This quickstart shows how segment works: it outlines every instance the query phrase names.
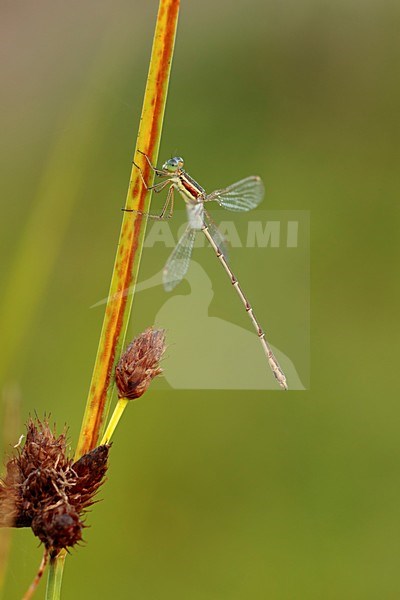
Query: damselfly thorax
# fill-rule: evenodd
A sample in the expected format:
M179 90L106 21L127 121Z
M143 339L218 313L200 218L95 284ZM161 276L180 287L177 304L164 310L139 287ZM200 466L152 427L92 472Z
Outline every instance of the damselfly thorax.
M139 170L145 187L157 193L169 186L166 201L160 215L145 215L151 218L162 219L171 217L173 213L174 190L178 191L186 205L188 224L176 247L169 258L163 270L163 282L166 290L171 291L184 277L189 267L194 242L197 231L202 230L230 279L246 310L259 338L272 371L281 388L288 389L285 376L266 338L265 333L256 317L252 308L228 262L225 249L224 238L204 208L204 204L214 201L219 205L229 210L241 212L250 210L260 203L264 194L264 187L260 177L251 176L241 180L225 188L206 194L205 190L183 169L184 162L181 157L172 158L165 162L162 168L158 169L152 165L146 154L140 153L145 155L146 160L157 176L164 180L148 188L139 165L134 164Z
M188 220L188 222L192 229L201 230L204 223L204 208L205 190L192 178L182 169L181 169L177 175L171 179L172 186L178 191L185 202Z

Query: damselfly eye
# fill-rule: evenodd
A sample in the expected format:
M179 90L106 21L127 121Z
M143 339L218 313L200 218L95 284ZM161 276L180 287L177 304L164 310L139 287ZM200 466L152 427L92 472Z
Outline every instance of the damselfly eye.
M174 157L165 162L163 166L163 169L171 172L174 172L179 169L183 167L184 162L182 158L180 157Z

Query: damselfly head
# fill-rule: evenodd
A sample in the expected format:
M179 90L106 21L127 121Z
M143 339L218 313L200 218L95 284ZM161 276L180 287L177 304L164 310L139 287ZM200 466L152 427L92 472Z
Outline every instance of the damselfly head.
M180 157L174 157L165 162L163 166L163 170L166 170L170 172L175 172L183 167L184 163L183 159Z

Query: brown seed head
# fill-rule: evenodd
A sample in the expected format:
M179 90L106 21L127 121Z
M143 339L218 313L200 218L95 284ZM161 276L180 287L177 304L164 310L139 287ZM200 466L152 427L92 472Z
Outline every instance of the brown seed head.
M119 398L134 399L138 398L146 391L154 377L162 373L159 362L166 348L165 339L165 330L159 330L149 327L129 345L117 364L115 372L115 377Z
M8 461L6 475L0 485L0 526L31 527L34 533L52 553L56 553L62 548L73 546L82 539L83 520L86 509L94 503L93 498L104 479L107 468L107 461L110 445L104 445L94 449L75 463L68 457L66 449L66 430L58 438L50 427L47 418L43 421L30 419L27 425L27 435L25 444L22 450L18 450L18 454Z

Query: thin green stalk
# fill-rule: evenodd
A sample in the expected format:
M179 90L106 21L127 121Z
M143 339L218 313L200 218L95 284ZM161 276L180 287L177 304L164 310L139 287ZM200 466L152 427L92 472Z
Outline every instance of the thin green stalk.
M135 212L124 212L120 234L105 314L87 402L75 457L77 459L98 445L113 392L111 383L113 368L121 352L129 320L145 235L146 221L140 213L149 212L151 194L148 190L137 167L133 164L128 189L125 208ZM179 0L160 0L151 58L134 158L134 162L140 167L147 186L151 185L154 175L143 155L139 150L147 155L153 164L157 161L176 31L179 6Z
M65 550L62 550L56 558L51 559L49 567L49 571L46 590L46 600L59 600L61 597L61 591L63 572L66 555L67 554Z
M100 445L109 444L112 436L119 422L126 407L130 403L129 399L123 398L119 398L116 405L113 413L111 417L106 430L100 443Z
M143 246L146 222L138 212L124 212L107 304L84 417L76 451L76 459L96 447L99 441L114 389L110 384L114 366L123 345L128 325ZM147 185L145 185L137 168L133 165L126 200L126 208L134 211L149 212L151 194L146 187L152 184L153 174L143 155L138 150L145 152L154 165L157 161L167 94L179 9L179 0L160 0L149 70L134 158L135 162L140 166ZM45 600L58 600L60 595L62 575L66 552L61 552L49 565L49 583Z

